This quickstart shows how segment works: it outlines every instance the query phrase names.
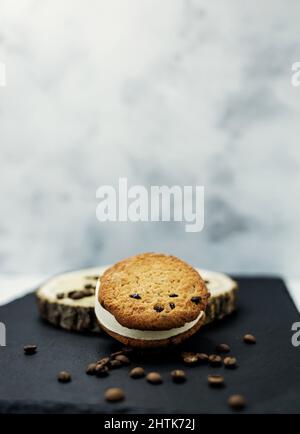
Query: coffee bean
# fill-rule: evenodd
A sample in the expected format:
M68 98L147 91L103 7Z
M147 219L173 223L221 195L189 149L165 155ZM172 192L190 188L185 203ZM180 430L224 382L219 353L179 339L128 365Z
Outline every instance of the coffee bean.
M72 291L68 293L68 297L71 299L76 300L78 300L85 297L84 292L80 290L75 290L77 291Z
M130 363L130 359L126 356L122 354L115 356L115 360L116 360L122 363L122 365L129 365Z
M164 309L165 308L161 305L155 305L154 308L155 311L159 313L163 311Z
M90 284L85 284L84 287L84 289L88 289L89 290L90 289L95 290L95 286L94 285L89 283Z
M141 299L141 297L138 293L134 293L129 296L132 298L137 299Z
M230 352L230 346L226 344L220 344L216 346L216 351L220 353L226 353Z
M32 355L36 353L37 351L37 346L35 345L25 345L23 348L25 354L28 355Z
M217 366L221 366L222 364L222 358L218 355L213 354L209 356L208 361L209 359L209 364L212 366L216 367Z
M146 378L149 383L154 384L161 384L163 381L161 375L157 372L150 372L147 376Z
M175 308L175 304L174 303L170 303L169 305L171 309L174 309Z
M100 364L96 366L95 371L97 377L104 377L108 376L109 372L109 370L108 366L102 365Z
M246 406L246 402L244 397L242 395L234 394L236 395L231 395L228 400L228 405L232 408L237 410L242 409Z
M93 296L95 293L96 292L92 289L84 289L82 292L85 298L86 297Z
M232 356L227 356L229 357L225 357L223 361L225 367L228 368L236 368L237 366L237 362L236 358Z
M66 383L71 381L71 374L69 372L65 371L61 371L61 373L60 371L57 378L59 382Z
M224 385L224 377L220 375L208 375L208 382L210 386L215 387L223 387Z
M89 375L95 375L96 373L96 371L97 363L90 363L87 367L86 369L86 373Z
M117 402L121 401L125 399L125 395L123 390L120 388L109 388L111 389L107 389L105 393L105 397L106 401L111 402Z
M244 342L248 344L254 344L256 343L256 339L255 336L254 336L250 334L245 334L243 338Z
M141 367L136 367L131 370L129 376L130 374L130 377L135 379L144 377L145 376L145 372L143 368Z
M174 382L177 383L182 383L186 381L186 375L184 371L179 369L178 369L171 371L171 376Z
M183 362L187 365L192 366L197 364L198 362L198 358L197 354L190 354L192 355L187 355L184 357L183 358Z
M111 369L115 369L119 368L123 366L122 362L116 359L111 361L109 366L110 366Z
M98 362L97 360L97 365L101 365L100 364L103 366L109 365L110 359L109 357L105 357L101 358Z
M173 293L168 296L174 298L177 297L179 296L175 293Z
M195 296L191 298L191 301L197 305L201 302L201 297L199 296Z
M185 352L181 352L181 358L184 359L185 357L192 356L197 356L197 353L193 352L183 351Z
M99 276L93 275L95 276L92 275L90 276L86 276L85 279L90 280L98 280Z
M60 300L64 298L65 296L65 294L63 293L58 293L56 296L57 299Z
M208 363L208 355L205 353L197 353L198 361L202 364Z

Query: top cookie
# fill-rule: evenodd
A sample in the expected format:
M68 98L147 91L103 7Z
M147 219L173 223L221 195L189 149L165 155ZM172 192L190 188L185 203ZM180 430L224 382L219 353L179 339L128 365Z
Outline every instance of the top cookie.
M196 319L206 306L209 295L204 282L196 270L185 262L173 256L151 253L144 253L124 260L107 269L102 276L98 296L99 303L115 317L118 322L125 327L140 330L167 330L180 327Z

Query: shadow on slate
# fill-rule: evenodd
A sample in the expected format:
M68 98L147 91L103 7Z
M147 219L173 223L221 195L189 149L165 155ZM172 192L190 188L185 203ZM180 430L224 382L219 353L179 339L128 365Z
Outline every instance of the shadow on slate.
M226 319L206 327L179 348L143 354L135 354L131 365L111 372L105 379L86 375L85 371L86 365L119 348L118 344L105 334L98 336L65 331L54 327L39 319L33 293L0 308L0 321L6 325L7 347L0 347L0 413L194 413L232 413L226 404L230 394L241 393L246 397L249 406L242 412L259 413L300 413L300 349L291 345L291 324L300 318L281 278L259 278L237 278L240 286L238 311ZM231 347L231 354L237 357L239 366L237 370L229 370L222 367L213 368L208 366L183 367L179 357L181 350L214 353L217 343L228 343ZM147 371L159 370L164 379L164 384L155 386L147 383L145 379L132 380L128 375L131 367L143 365ZM108 404L103 396L107 387L122 387L126 394L126 400L120 403ZM226 388L218 390L210 388L207 383L207 375L213 373L225 375ZM174 384L170 377L170 370L184 367L188 378L185 384ZM59 370L68 370L72 375L72 383L60 384L56 378ZM38 353L31 356L23 355L23 346L32 343L38 345ZM254 334L257 339L257 345L246 345L241 339L246 332Z

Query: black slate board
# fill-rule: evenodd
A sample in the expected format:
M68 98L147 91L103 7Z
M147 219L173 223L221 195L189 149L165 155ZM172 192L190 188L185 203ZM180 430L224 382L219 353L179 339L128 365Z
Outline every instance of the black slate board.
M204 328L184 345L182 349L213 353L216 344L224 342L231 345L232 352L238 359L240 367L233 371L223 368L213 368L206 366L187 368L188 381L181 385L173 384L169 376L170 370L182 367L177 350L148 355L146 359L136 361L137 365L143 365L147 371L159 369L165 380L163 385L155 386L148 384L145 379L133 380L128 377L129 367L113 371L108 378L95 378L85 374L85 366L119 347L110 337L74 333L58 329L39 319L33 293L0 308L0 321L5 323L7 330L7 347L0 347L0 413L30 412L107 413L222 413L231 412L226 403L229 395L233 393L243 393L249 404L245 412L272 413L300 413L300 349L291 345L291 324L299 319L299 315L289 296L283 281L276 278L239 278L240 291L238 312L218 323ZM125 388L127 398L123 403L107 404L103 398L104 389L114 386ZM208 373L222 373L225 377L227 385L223 390L215 390L208 387L207 378ZM58 384L56 377L59 370L70 370L74 380L68 384ZM36 343L40 349L36 355L26 357L23 353L23 344ZM242 343L242 337L247 331L257 336L257 345L250 346Z

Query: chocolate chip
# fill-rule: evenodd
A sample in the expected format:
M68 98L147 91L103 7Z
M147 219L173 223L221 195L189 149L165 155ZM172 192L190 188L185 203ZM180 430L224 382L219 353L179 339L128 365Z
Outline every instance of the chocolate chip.
M205 284L209 284L211 282L208 280L204 280Z
M145 376L145 372L143 368L141 367L137 367L133 368L130 372L130 377L136 379L141 378Z
M77 290L76 291L72 291L68 293L68 297L71 299L76 300L78 300L85 297L84 293L82 292L84 291Z
M210 355L208 359L211 366L221 366L222 364L222 358L218 355L217 355L214 354Z
M250 334L245 334L243 338L244 342L248 344L254 344L256 343L256 339L255 336L254 336Z
M207 377L209 385L213 387L223 387L225 383L224 382L224 377L220 375L208 375L208 377Z
M154 384L161 384L163 381L161 375L157 372L150 372L147 376L146 378L149 383Z
M171 371L171 376L174 382L177 383L182 383L186 381L186 375L184 371L179 369L178 369Z
M97 364L96 368L95 369L95 373L97 377L105 377L109 374L109 370L108 366L100 364Z
M141 299L141 297L138 293L134 293L130 295L131 298L136 299Z
M95 375L96 373L96 371L97 363L90 363L87 367L86 369L86 373L89 375Z
M173 293L169 295L169 297L173 297L174 298L179 296L175 293Z
M56 296L57 299L60 300L64 298L65 296L65 294L63 293L58 293Z
M37 346L35 345L25 345L23 348L25 354L28 355L32 355L36 353L37 351Z
M198 362L198 358L197 354L189 354L191 355L187 355L183 357L183 362L187 365L192 366L197 364Z
M175 308L175 304L174 303L170 303L169 305L171 309L174 309Z
M229 357L225 357L223 361L225 367L230 369L230 368L232 369L237 367L237 362L236 358L232 356L227 356Z
M122 367L123 365L121 361L114 359L116 360L112 360L110 363L110 368L112 369L116 369Z
M242 409L246 406L246 402L244 397L242 395L234 394L236 395L231 395L228 400L228 405L232 408L238 410Z
M71 374L69 372L65 371L61 371L61 373L60 371L57 378L59 382L66 383L71 381Z
M201 302L201 297L199 296L195 296L191 298L191 301L197 305Z
M205 353L197 353L198 361L202 364L208 363L208 355Z
M121 401L125 399L125 395L123 390L120 388L109 388L111 389L107 389L105 393L105 397L106 401L111 402L117 402Z
M115 356L115 360L116 360L122 363L122 365L129 365L130 363L130 359L126 356L122 354Z
M95 275L90 275L92 276L86 276L85 279L90 280L98 280L99 276Z
M230 348L229 345L225 344L220 344L216 346L216 351L220 353L226 353L230 352Z
M161 305L155 305L154 308L155 311L159 313L163 311L164 309L165 308Z

